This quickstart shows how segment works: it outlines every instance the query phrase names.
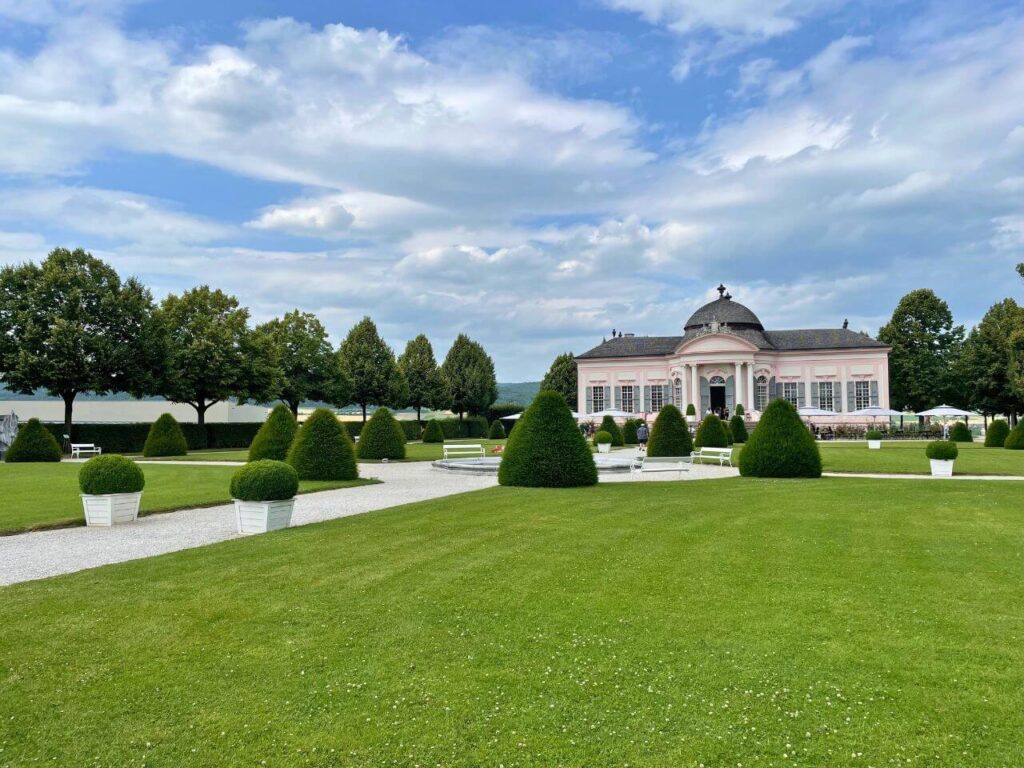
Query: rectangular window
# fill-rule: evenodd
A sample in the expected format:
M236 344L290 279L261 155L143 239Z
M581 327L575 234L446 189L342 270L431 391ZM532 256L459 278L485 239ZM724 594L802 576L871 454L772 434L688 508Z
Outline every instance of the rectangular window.
M855 389L855 408L858 410L871 406L870 381L854 381Z
M819 407L824 410L834 410L833 385L831 381L818 383L819 397Z
M621 388L622 393L621 398L622 396L621 410L622 410L628 413L633 413L634 405L634 386L628 385Z
M795 407L799 407L799 394L798 383L794 382L785 382L783 385L783 398L792 403Z
M649 412L660 412L664 404L664 387L660 385L653 385L651 388L651 402L649 408Z
M605 390L604 386L595 386L591 388L592 390L592 394L593 412L599 412L605 410L605 397L604 399Z
M755 409L760 412L763 412L767 406L769 397L768 396L768 382L762 377L757 381L756 388Z

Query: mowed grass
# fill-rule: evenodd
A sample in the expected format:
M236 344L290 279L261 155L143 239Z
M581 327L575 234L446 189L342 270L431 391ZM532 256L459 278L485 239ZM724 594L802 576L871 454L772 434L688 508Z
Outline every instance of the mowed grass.
M880 450L868 450L866 442L846 443L819 442L824 471L863 473L930 474L930 465L925 453L926 441L883 441ZM1024 451L1016 451L999 448L986 448L979 443L958 443L959 455L954 464L954 473L961 475L1024 475Z
M79 463L50 463L0 464L0 535L39 528L78 524L85 525L78 481ZM140 513L144 514L227 502L231 500L229 489L230 478L236 469L232 467L165 465L152 464L143 466L146 478ZM375 482L371 480L338 482L306 481L300 482L300 493Z
M1024 764L1024 516L1019 487L1002 483L914 483L849 479L770 481L734 479L706 482L615 484L580 490L492 489L6 588L0 606L0 757L8 764L198 766L256 765L755 766L1018 766Z
M138 460L145 461L229 461L246 462L248 458L248 450L239 450L223 449L190 452L186 457L168 457L160 459L144 459L140 456L132 456ZM431 461L442 459L442 444L428 444L420 442L411 442L406 445L406 461ZM504 440L469 439L467 440L450 440L445 443L449 445L468 444L478 444L483 445L489 454L493 448L506 444ZM364 463L379 463L379 462L359 459Z

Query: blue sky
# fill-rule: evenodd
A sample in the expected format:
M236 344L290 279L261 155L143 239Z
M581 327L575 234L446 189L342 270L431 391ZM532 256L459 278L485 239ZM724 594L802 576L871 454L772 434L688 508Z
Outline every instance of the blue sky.
M721 280L770 327L836 327L844 320L874 333L906 290L930 286L949 301L959 321L971 325L993 301L1023 293L1012 266L1024 256L1024 10L1018 3L783 0L567 0L563 2L157 2L114 0L0 0L0 263L42 258L54 245L83 246L150 284L158 297L205 282L234 292L260 322L297 306L321 315L336 340L367 313L397 350L419 331L429 334L440 357L458 332L467 332L491 350L503 381L536 379L560 351L585 352L614 327L637 333L672 335Z

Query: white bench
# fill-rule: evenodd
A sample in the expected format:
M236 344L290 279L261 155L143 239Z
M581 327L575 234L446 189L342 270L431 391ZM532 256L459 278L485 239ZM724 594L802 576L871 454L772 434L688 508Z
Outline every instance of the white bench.
M102 453L102 448L90 443L78 443L80 444L71 443L70 445L72 458L79 458L84 454L98 455Z
M486 452L482 444L443 444L443 459L477 456L485 456Z
M644 456L635 461L631 466L630 473L641 475L648 473L674 471L681 477L682 472L689 471L692 465L692 457L660 457Z
M691 458L695 461L700 460L702 464L706 460L717 461L721 467L726 464L731 467L732 465L731 461L733 448L702 447L694 450Z

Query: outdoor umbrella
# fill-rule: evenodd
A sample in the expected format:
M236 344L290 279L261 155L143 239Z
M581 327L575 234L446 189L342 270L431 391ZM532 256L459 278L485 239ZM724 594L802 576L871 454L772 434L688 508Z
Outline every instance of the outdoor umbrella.
M948 433L947 426L947 422L950 417L957 418L963 417L966 423L970 416L977 416L977 414L947 405L941 405L931 409L915 414L920 417L938 417L943 419L943 432L944 438Z
M834 411L828 410L810 406L805 406L797 409L798 413L801 417L811 418L812 417L829 417L839 415Z
M516 414L502 417L499 418L502 420L517 420L521 418L523 414L522 412ZM580 416L577 412L569 411L574 419L578 419Z
M613 418L633 418L636 414L620 410L613 409L609 410L605 410L588 415L594 419L602 419L606 416L610 416Z
M846 415L857 417L870 417L874 418L881 417L886 417L888 418L902 416L902 412L879 406L871 406L850 412Z

